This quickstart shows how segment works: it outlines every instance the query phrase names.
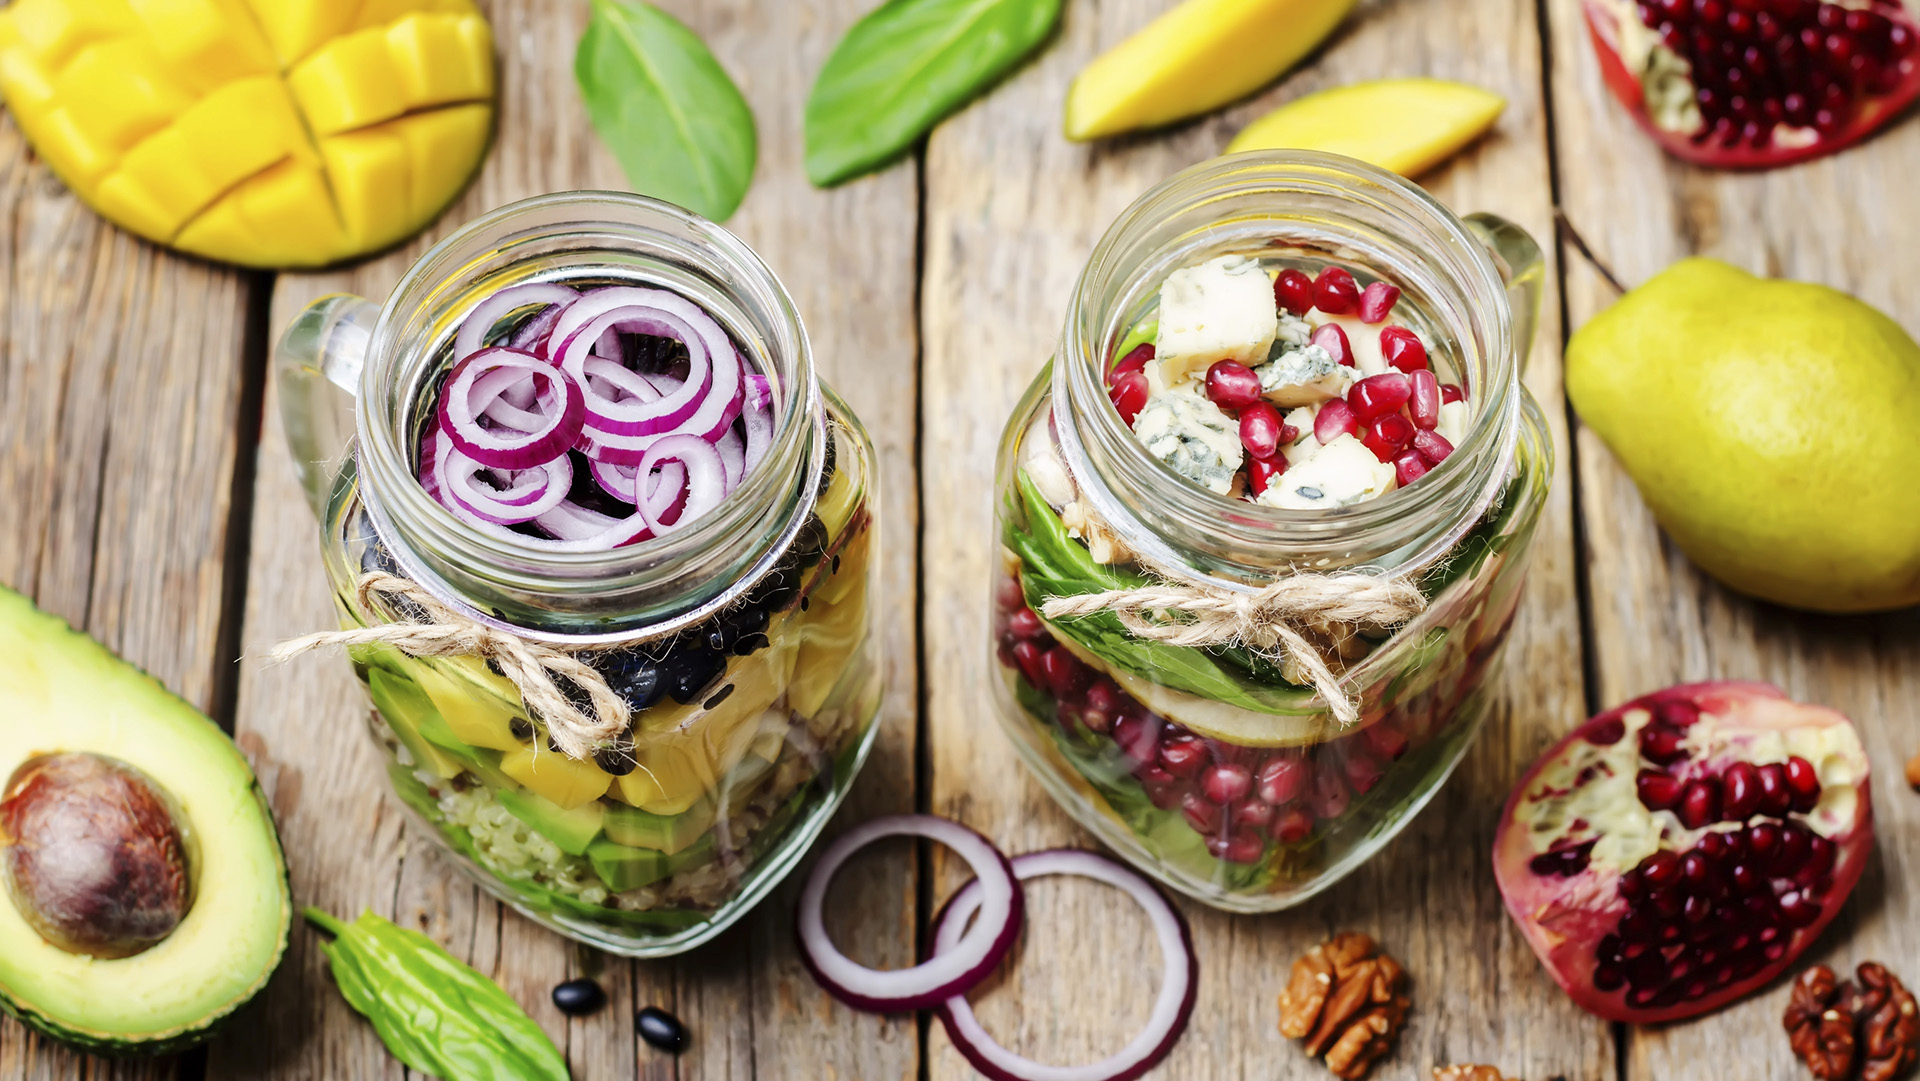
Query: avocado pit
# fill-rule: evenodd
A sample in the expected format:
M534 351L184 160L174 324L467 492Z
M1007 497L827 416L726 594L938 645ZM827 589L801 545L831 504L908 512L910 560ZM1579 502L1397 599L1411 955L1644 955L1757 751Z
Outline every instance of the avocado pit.
M28 758L9 779L0 802L0 867L10 899L27 923L47 941L68 952L106 959L126 958L146 951L170 935L190 910L194 893L189 857L172 801L149 776L122 761L93 753L53 753Z

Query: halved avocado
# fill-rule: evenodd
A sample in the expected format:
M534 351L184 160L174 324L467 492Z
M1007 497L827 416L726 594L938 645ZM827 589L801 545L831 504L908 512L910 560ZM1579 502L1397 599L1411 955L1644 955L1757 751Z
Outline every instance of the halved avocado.
M169 1052L201 1042L264 987L284 954L292 915L284 859L271 818L250 768L231 740L203 715L148 676L12 591L0 587L0 780L34 775L32 762L65 759L110 763L113 773L150 784L170 813L189 881L184 912L158 942L127 956L103 957L62 947L35 929L31 916L47 927L45 913L24 913L17 898L34 896L31 882L24 882L18 836L0 836L0 950L0 1007L50 1036L93 1051L142 1054ZM36 846L70 840L72 835L43 832L75 821L55 814L38 816ZM21 805L37 798L23 781L8 808L16 825L29 817Z

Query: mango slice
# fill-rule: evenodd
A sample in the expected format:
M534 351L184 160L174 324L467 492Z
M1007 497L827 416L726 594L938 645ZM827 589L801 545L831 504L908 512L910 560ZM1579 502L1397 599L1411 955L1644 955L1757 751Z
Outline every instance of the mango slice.
M30 142L61 178L102 215L142 237L208 258L262 268L326 265L391 246L425 226L455 198L478 166L491 136L495 89L491 29L469 0L18 0L0 11L0 92Z
M1204 113L1254 92L1292 67L1328 37L1355 5L1356 0L1186 0L1089 64L1074 80L1066 99L1065 132L1070 140L1085 141L1139 128L1159 126Z
M1343 154L1410 178L1431 169L1467 146L1490 128L1504 109L1507 101L1499 95L1474 86L1432 78L1406 78L1364 82L1313 93L1289 102L1246 126L1226 149L1228 153L1267 149L1298 149Z

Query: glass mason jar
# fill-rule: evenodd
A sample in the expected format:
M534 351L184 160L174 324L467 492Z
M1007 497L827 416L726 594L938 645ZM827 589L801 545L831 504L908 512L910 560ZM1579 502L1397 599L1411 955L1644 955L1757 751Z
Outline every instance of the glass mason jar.
M556 932L629 956L680 953L718 934L758 901L796 864L847 791L873 742L880 687L878 648L870 631L876 559L874 449L853 413L817 379L804 329L785 289L746 246L721 227L654 200L611 192L573 192L511 204L466 226L420 258L381 307L348 295L320 299L285 332L275 360L289 444L321 527L322 554L344 628L399 621L391 606L368 611L357 598L360 576L374 570L404 575L468 619L582 655L634 709L629 734L584 761L560 753L497 666L476 657L417 658L380 643L348 651L375 708L370 720L396 794L444 849L488 891ZM532 281L645 284L682 294L710 312L772 386L776 430L764 458L716 508L685 527L634 546L594 552L552 552L470 527L443 508L415 481L419 447L463 317L500 288Z
M1514 615L1552 469L1552 444L1539 409L1518 378L1534 329L1543 273L1539 249L1517 226L1483 215L1462 221L1414 185L1362 163L1323 154L1267 152L1223 157L1186 170L1147 193L1117 220L1094 250L1075 288L1058 352L1018 405L1000 444L991 648L1000 719L1023 759L1066 810L1136 866L1195 898L1229 911L1269 911L1295 905L1335 882L1387 842L1422 808L1458 763L1489 711L1493 672ZM1108 367L1134 345L1169 272L1230 253L1315 273L1331 262L1404 289L1395 319L1411 325L1464 385L1476 412L1453 454L1415 484L1343 509L1287 511L1213 493L1171 470L1139 445L1107 396ZM1317 627L1338 650L1326 658L1359 708L1358 722L1343 726L1294 663L1238 644L1184 648L1134 635L1110 612L1051 621L1038 614L1048 599L1146 585L1142 560L1200 585L1246 593L1292 572L1410 572L1429 605L1405 625Z

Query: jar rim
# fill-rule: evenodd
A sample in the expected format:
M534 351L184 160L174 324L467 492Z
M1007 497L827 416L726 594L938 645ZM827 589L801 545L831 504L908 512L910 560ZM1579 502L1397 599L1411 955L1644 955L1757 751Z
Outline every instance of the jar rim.
M416 260L383 303L361 374L356 421L360 494L375 528L403 569L442 600L477 620L518 634L579 644L657 636L701 621L738 598L769 570L813 510L825 454L825 410L807 334L790 295L761 257L726 228L668 203L623 191L573 191L538 196L499 207L461 226ZM776 421L768 451L721 505L680 529L635 545L601 551L557 551L516 543L466 524L433 499L414 478L412 443L439 355L465 316L497 288L523 281L591 278L595 269L685 294L721 322L772 384ZM637 607L624 617L607 618L610 597L623 597ZM598 626L581 633L582 617Z
M1066 423L1055 412L1056 428L1067 465L1094 506L1126 543L1166 566L1190 566L1227 588L1255 588L1280 571L1419 564L1441 556L1497 496L1512 465L1520 423L1519 362L1506 283L1486 246L1460 218L1416 184L1355 159L1309 151L1256 151L1212 159L1184 170L1147 191L1114 221L1093 250L1075 286L1053 375L1053 400L1068 403ZM1278 248L1309 254L1341 253L1342 264L1399 263L1396 285L1430 300L1450 289L1445 312L1476 407L1467 435L1452 455L1416 484L1351 507L1299 511L1253 503L1196 486L1147 452L1109 402L1104 382L1107 360L1143 305L1170 271L1217 255ZM1387 226L1406 231L1404 238L1384 234Z

